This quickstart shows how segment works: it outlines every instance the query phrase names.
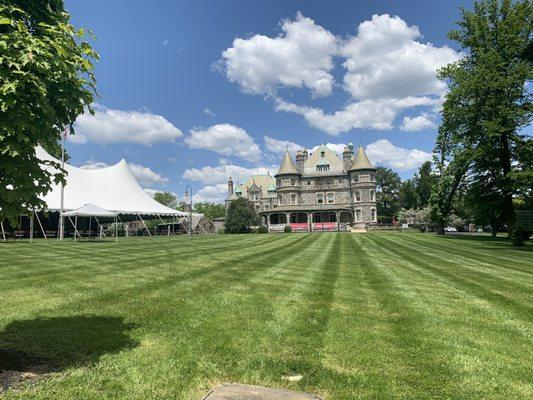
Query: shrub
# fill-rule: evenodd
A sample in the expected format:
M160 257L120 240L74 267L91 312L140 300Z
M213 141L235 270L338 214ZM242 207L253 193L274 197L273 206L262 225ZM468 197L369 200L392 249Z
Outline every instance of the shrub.
M289 225L285 225L284 230L285 233L291 233L292 231L292 227Z
M258 233L268 233L268 228L266 226L262 225L258 227Z

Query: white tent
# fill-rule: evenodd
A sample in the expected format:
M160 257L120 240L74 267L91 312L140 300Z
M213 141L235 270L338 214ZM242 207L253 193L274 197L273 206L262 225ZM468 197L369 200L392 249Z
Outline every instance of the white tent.
M74 241L76 241L76 235L80 236L77 229L77 221L78 217L88 217L90 218L95 217L99 225L97 217L114 218L115 226L115 240L117 240L118 234L118 229L116 225L116 219L118 214L111 211L106 210L102 208L92 204L86 204L77 209L70 211L61 213L61 216L70 218L71 217L75 217L74 227L75 231L74 236Z
M172 209L157 202L142 189L130 170L126 161L122 159L119 163L108 167L96 169L82 169L65 163L65 169L68 173L64 190L64 210L75 210L88 203L109 211L119 214L140 215L178 216L185 217L188 213ZM52 183L52 189L42 198L47 203L47 210L54 211L60 211L61 185ZM35 153L39 159L60 162L45 151L42 147L38 146Z
M78 217L76 216L85 217L103 217L114 218L118 215L114 212L106 210L100 207L96 206L92 204L86 204L81 207L77 209L71 211L65 212L60 215L69 217Z

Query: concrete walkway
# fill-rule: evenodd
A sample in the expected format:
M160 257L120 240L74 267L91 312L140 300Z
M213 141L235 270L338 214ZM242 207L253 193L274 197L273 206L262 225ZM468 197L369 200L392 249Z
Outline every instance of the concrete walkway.
M214 389L204 400L320 400L318 397L311 394L288 391L279 389L275 389L241 384L223 384Z

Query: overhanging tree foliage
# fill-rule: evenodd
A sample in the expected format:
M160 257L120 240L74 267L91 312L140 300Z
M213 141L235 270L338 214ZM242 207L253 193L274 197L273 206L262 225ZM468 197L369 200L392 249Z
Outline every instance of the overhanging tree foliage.
M252 202L242 197L235 200L231 201L226 214L225 229L227 233L246 233L250 232L250 227L255 226L260 224L260 220L255 210Z
M62 0L0 0L0 220L7 218L15 224L18 216L31 208L42 208L47 207L38 197L49 191L52 181L57 183L64 178L62 172L54 173L41 169L39 165L61 167L51 162L40 162L35 156L35 147L39 144L52 151L61 138L63 127L72 124L78 115L91 105L95 91L95 77L93 73L93 63L98 57L86 39L86 33L81 29L76 30L69 22L69 15L65 12Z
M194 208L195 212L203 214L207 218L211 221L216 218L224 217L226 213L226 209L224 205L215 203L207 202L200 202L195 204Z
M154 200L168 207L175 209L178 207L178 202L177 197L173 193L167 192L156 192L154 195Z
M443 68L439 73L439 77L446 80L450 87L442 112L442 121L435 148L437 166L440 173L439 182L432 198L433 214L440 227L441 233L452 208L452 202L459 186L466 176L476 189L480 206L484 198L498 199L501 222L512 232L515 220L513 197L522 191L525 185L530 188L533 184L530 163L531 152L522 150L531 147L531 139L521 129L531 121L531 95L528 91L526 81L531 79L533 69L530 57L526 56L531 44L533 5L532 1L487 0L474 3L474 11L461 10L462 18L458 23L459 29L450 32L449 37L459 43L465 55L462 59Z

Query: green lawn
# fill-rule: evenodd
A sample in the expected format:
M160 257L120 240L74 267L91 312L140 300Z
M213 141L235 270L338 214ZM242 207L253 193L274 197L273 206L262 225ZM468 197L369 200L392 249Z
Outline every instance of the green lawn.
M64 399L199 399L214 385L230 381L309 391L328 399L387 398L421 399L434 398L464 399L497 398L506 399L533 398L533 245L514 249L505 239L437 237L429 234L376 232L366 234L336 233L185 237L132 238L113 243L79 243L48 241L0 244L0 350L4 350L4 369L15 364L32 364L23 357L42 359L54 366L57 372L2 394L5 398ZM282 376L302 374L300 382L288 382Z

